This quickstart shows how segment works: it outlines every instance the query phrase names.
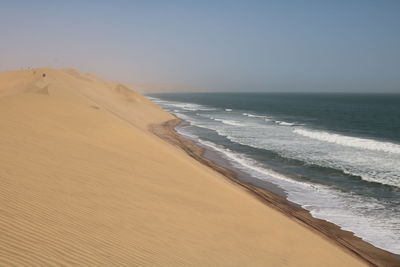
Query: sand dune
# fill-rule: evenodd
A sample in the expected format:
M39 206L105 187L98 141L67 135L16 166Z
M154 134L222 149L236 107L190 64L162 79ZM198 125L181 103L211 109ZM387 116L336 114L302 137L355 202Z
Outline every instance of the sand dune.
M172 116L123 85L107 82L95 76L73 70L37 69L28 71L4 72L0 77L0 265L60 265L107 266L111 265L142 266L352 266L366 265L360 259L309 229L265 205L241 188L230 183L219 174L197 162L179 149L151 134L147 129L148 125L169 120Z

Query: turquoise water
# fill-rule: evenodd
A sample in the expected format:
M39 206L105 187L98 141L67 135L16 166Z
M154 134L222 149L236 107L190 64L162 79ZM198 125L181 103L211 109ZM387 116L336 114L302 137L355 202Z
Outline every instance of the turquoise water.
M309 210L313 216L325 219L337 224L378 247L400 254L400 95L376 94L283 94L251 93L197 93L195 94L161 94L151 95L150 99L187 122L177 129L182 134L215 151L237 168L258 179L274 183L287 193L288 199Z

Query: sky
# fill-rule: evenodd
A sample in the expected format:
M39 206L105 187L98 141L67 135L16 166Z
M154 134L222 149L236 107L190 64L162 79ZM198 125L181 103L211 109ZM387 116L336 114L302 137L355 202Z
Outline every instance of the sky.
M125 0L36 1L0 0L0 71L34 67L70 67L97 74L114 81L157 84L166 90L256 92L400 92L400 0L334 0L218 1L196 0L190 1L133 1Z

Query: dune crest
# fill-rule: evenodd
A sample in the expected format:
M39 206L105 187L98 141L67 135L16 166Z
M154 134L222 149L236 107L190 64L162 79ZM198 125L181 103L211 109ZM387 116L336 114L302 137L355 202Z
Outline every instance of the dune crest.
M178 148L165 142L149 132L149 124L160 124L174 117L125 86L105 81L95 76L70 69L61 70L41 68L36 70L4 72L0 76L0 265L63 265L106 266L113 265L146 266L151 265L180 266L360 266L365 264L353 255L295 221L268 207L242 189L226 181L222 176L191 158Z

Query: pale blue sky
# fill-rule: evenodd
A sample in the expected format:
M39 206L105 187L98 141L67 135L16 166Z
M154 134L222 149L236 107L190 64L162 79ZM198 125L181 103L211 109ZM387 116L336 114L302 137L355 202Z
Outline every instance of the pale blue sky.
M215 91L335 91L400 92L400 0L363 0L231 1L40 1L17 1L1 1L0 10L1 39L0 44L0 71L30 66L72 67L102 75L110 79L131 82L157 83L175 85L180 88L195 88Z

